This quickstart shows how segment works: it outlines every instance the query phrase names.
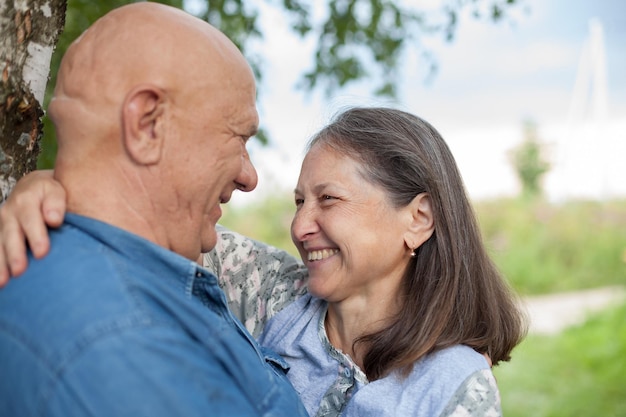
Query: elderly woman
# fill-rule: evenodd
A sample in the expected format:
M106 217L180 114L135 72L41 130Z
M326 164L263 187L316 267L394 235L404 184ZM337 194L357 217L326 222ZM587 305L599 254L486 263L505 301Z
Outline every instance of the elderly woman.
M312 416L488 416L501 414L498 389L486 356L496 363L510 359L510 353L525 335L525 323L513 295L487 254L460 175L451 152L438 132L426 121L405 112L387 108L353 108L341 114L315 136L309 144L295 192L296 211L291 228L292 237L304 264L298 263L286 253L223 229L215 251L203 256L203 263L218 275L232 310L262 344L283 356L291 367L288 376Z

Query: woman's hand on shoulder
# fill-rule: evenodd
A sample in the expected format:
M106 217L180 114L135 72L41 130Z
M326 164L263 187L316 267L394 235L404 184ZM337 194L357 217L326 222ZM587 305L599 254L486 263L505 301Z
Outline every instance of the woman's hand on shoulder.
M27 257L26 244L30 248L35 258L41 258L48 253L50 245L47 227L59 227L62 223L66 208L66 194L64 188L53 177L53 170L41 170L29 173L18 181L5 203L0 206L0 287L4 286L11 276L17 276L23 273L27 266Z

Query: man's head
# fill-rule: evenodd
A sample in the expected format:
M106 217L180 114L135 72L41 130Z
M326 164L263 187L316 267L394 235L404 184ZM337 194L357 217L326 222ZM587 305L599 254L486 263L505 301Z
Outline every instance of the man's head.
M227 37L205 22L177 9L155 3L143 2L121 7L104 16L71 45L63 59L49 113L56 127L59 149L55 174L68 190L70 211L98 218L138 234L192 259L213 247L216 239L214 227L221 214L219 203L228 201L236 188L246 191L256 188L257 176L245 148L247 140L255 134L258 124L253 73L243 56Z

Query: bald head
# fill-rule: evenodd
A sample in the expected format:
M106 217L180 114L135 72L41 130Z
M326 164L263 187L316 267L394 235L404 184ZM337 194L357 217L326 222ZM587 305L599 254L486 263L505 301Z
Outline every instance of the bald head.
M53 98L49 107L49 114L58 129L58 139L62 142L76 138L83 139L85 129L90 131L89 136L93 138L95 126L99 126L98 132L106 132L110 135L118 126L121 106L127 93L139 84L151 84L178 99L185 100L185 95L199 90L202 86L213 83L220 83L233 68L249 70L248 64L233 43L218 30L203 21L175 8L155 3L143 2L121 7L112 11L97 21L70 46L63 59L58 74Z
M59 147L55 164L55 176L68 191L68 210L104 221L135 233L195 260L201 251L211 250L216 238L214 227L221 214L220 203L228 201L235 189L250 191L256 186L256 172L248 157L245 145L249 137L255 134L258 122L254 76L248 64L237 48L225 35L205 22L175 8L149 2L141 2L117 8L100 19L70 46L61 63L54 95L48 110L56 128Z

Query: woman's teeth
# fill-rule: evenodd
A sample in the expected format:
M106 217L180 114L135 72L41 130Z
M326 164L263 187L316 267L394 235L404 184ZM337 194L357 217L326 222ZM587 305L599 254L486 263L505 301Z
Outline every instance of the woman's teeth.
M337 249L322 249L324 250L319 250L308 252L308 261L316 261L320 260L325 259L339 252L339 250Z

